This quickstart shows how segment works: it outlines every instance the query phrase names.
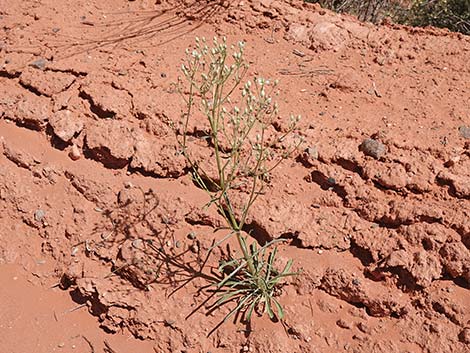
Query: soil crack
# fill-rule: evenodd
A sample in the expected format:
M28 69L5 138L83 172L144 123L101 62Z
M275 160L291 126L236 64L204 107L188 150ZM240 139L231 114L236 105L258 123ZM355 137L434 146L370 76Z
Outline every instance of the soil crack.
M79 97L87 101L90 105L90 109L98 118L103 119L110 119L115 118L116 114L115 112L104 109L94 102L93 98L83 90L80 90Z

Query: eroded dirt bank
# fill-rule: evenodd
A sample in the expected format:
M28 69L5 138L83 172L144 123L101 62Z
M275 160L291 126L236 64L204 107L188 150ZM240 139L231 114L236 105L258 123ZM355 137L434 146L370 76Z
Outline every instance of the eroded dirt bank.
M149 346L112 346L116 352L153 348L154 352L467 352L470 348L470 105L470 38L444 31L368 25L297 1L157 1L80 1L72 3L52 0L0 3L0 262L20 264L37 287L58 284L79 304L84 304L106 332L126 332ZM281 117L271 129L285 130L289 113L302 113L301 132L306 141L301 151L275 171L268 192L255 203L249 222L253 238L261 243L281 236L288 241L281 248L282 259L292 258L303 274L284 287L280 300L287 309L285 325L256 317L251 326L229 323L207 337L226 312L207 313L201 305L208 293L199 291L223 250L215 251L199 277L185 284L199 272L212 241L223 237L221 217L214 211L201 209L208 198L192 183L169 124L179 117L183 103L174 89L185 48L192 45L195 36L227 35L229 42L246 41L246 53L251 65L249 74L281 79L280 105ZM210 152L195 126L191 146L205 159Z

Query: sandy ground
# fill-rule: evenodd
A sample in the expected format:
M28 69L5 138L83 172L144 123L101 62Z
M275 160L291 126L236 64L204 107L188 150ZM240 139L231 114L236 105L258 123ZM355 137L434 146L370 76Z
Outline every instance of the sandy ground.
M42 352L312 352L465 353L470 347L470 37L434 29L417 29L391 25L374 26L297 1L123 1L0 1L0 259L1 299L0 351L5 353ZM253 207L249 219L252 240L261 243L282 237L287 240L280 248L281 261L291 257L302 274L283 287L279 299L287 312L283 324L270 321L267 317L255 317L251 324L230 321L208 336L230 308L208 313L204 304L209 293L201 289L224 249L215 250L204 268L200 269L211 243L226 234L218 229L224 220L213 210L202 208L208 197L192 183L169 122L179 118L183 105L174 88L186 49L193 45L195 36L226 36L230 44L245 40L251 75L280 79L280 117L270 129L284 131L290 114L301 114L302 149L273 172L269 188ZM210 149L195 127L190 144L204 159L209 157Z
M2 305L0 312L2 320L0 326L1 337L0 344L3 352L102 352L111 351L115 348L125 352L137 351L142 352L152 352L152 342L136 341L129 333L125 334L108 335L103 331L99 329L99 325L93 317L89 315L85 305L73 303L69 293L63 291L58 288L54 289L35 285L27 277L23 268L11 265L1 265L0 277L3 285L0 289L0 298Z

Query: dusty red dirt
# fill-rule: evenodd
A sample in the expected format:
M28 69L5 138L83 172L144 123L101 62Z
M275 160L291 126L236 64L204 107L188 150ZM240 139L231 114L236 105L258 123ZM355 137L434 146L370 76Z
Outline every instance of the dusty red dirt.
M365 352L468 352L470 348L470 69L470 38L440 30L370 25L297 1L154 1L146 0L74 1L0 1L0 268L2 308L0 351L13 353L64 351L107 352ZM183 105L174 89L185 48L192 45L195 36L226 35L229 42L245 41L252 74L281 79L281 117L275 128L286 128L288 113L302 114L301 131L306 141L302 150L275 170L268 192L255 203L249 220L253 239L260 242L284 236L288 241L280 247L282 259L292 258L302 274L285 286L279 299L287 310L284 325L256 317L250 326L230 322L208 336L230 308L208 314L203 303L209 293L198 290L207 284L205 278L221 256L217 249L200 272L210 242L225 235L214 231L223 221L214 211L201 209L207 198L191 181L184 162L179 155L169 122L179 116ZM192 144L208 157L209 149L195 137ZM67 311L83 304L78 313Z
M16 265L2 265L0 273L2 284L0 288L0 298L2 305L0 309L1 318L0 329L1 335L0 346L3 352L88 352L92 351L101 352L119 347L119 351L131 352L129 351L151 352L153 344L148 341L137 341L128 333L109 335L99 329L98 324L94 318L88 314L86 305L74 304L67 293L59 289L42 288L34 284L37 274L30 274L25 276L24 269Z

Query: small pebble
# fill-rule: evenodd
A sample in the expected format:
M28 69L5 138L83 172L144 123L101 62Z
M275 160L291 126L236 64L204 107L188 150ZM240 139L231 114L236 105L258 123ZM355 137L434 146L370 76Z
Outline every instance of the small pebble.
M176 321L172 319L165 319L164 322L165 325L168 326L172 327L173 328L175 327Z
M459 333L458 337L460 342L461 342L465 344L470 345L470 328L468 327L466 328L465 328Z
M300 57L304 57L305 55L305 53L297 49L294 49L293 52L293 54L298 56Z
M359 150L363 152L363 153L376 159L379 159L385 155L386 151L386 146L380 142L380 141L368 138L363 141L359 147Z
M448 168L451 167L452 167L460 161L460 156L457 155L452 157L447 161L444 164L444 166Z
M337 184L336 183L336 182L335 178L329 177L327 180L328 184L333 185Z
M362 322L358 323L360 324L357 324L358 329L362 332L366 334L371 334L372 332L371 328L369 326Z
M351 329L352 327L351 323L346 321L342 319L340 319L336 321L336 325L342 328L347 329Z
M306 148L306 151L305 151L309 158L316 159L318 159L318 155L319 156L317 147L313 146Z
M69 157L73 160L75 161L81 158L81 154L79 148L78 149L77 145L73 144L71 149L69 153Z
M34 218L37 222L41 222L44 219L45 215L45 211L44 211L40 209L39 209L35 212L34 217Z
M470 126L460 126L459 128L459 132L461 136L462 137L466 139L470 139Z
M136 239L132 241L132 246L137 249L143 249L144 245L143 247L143 240L141 239Z
M196 239L196 235L195 232L191 232L187 235L188 239L192 240Z
M41 58L32 62L30 65L31 66L38 69L43 70L44 70L47 64L47 60Z

